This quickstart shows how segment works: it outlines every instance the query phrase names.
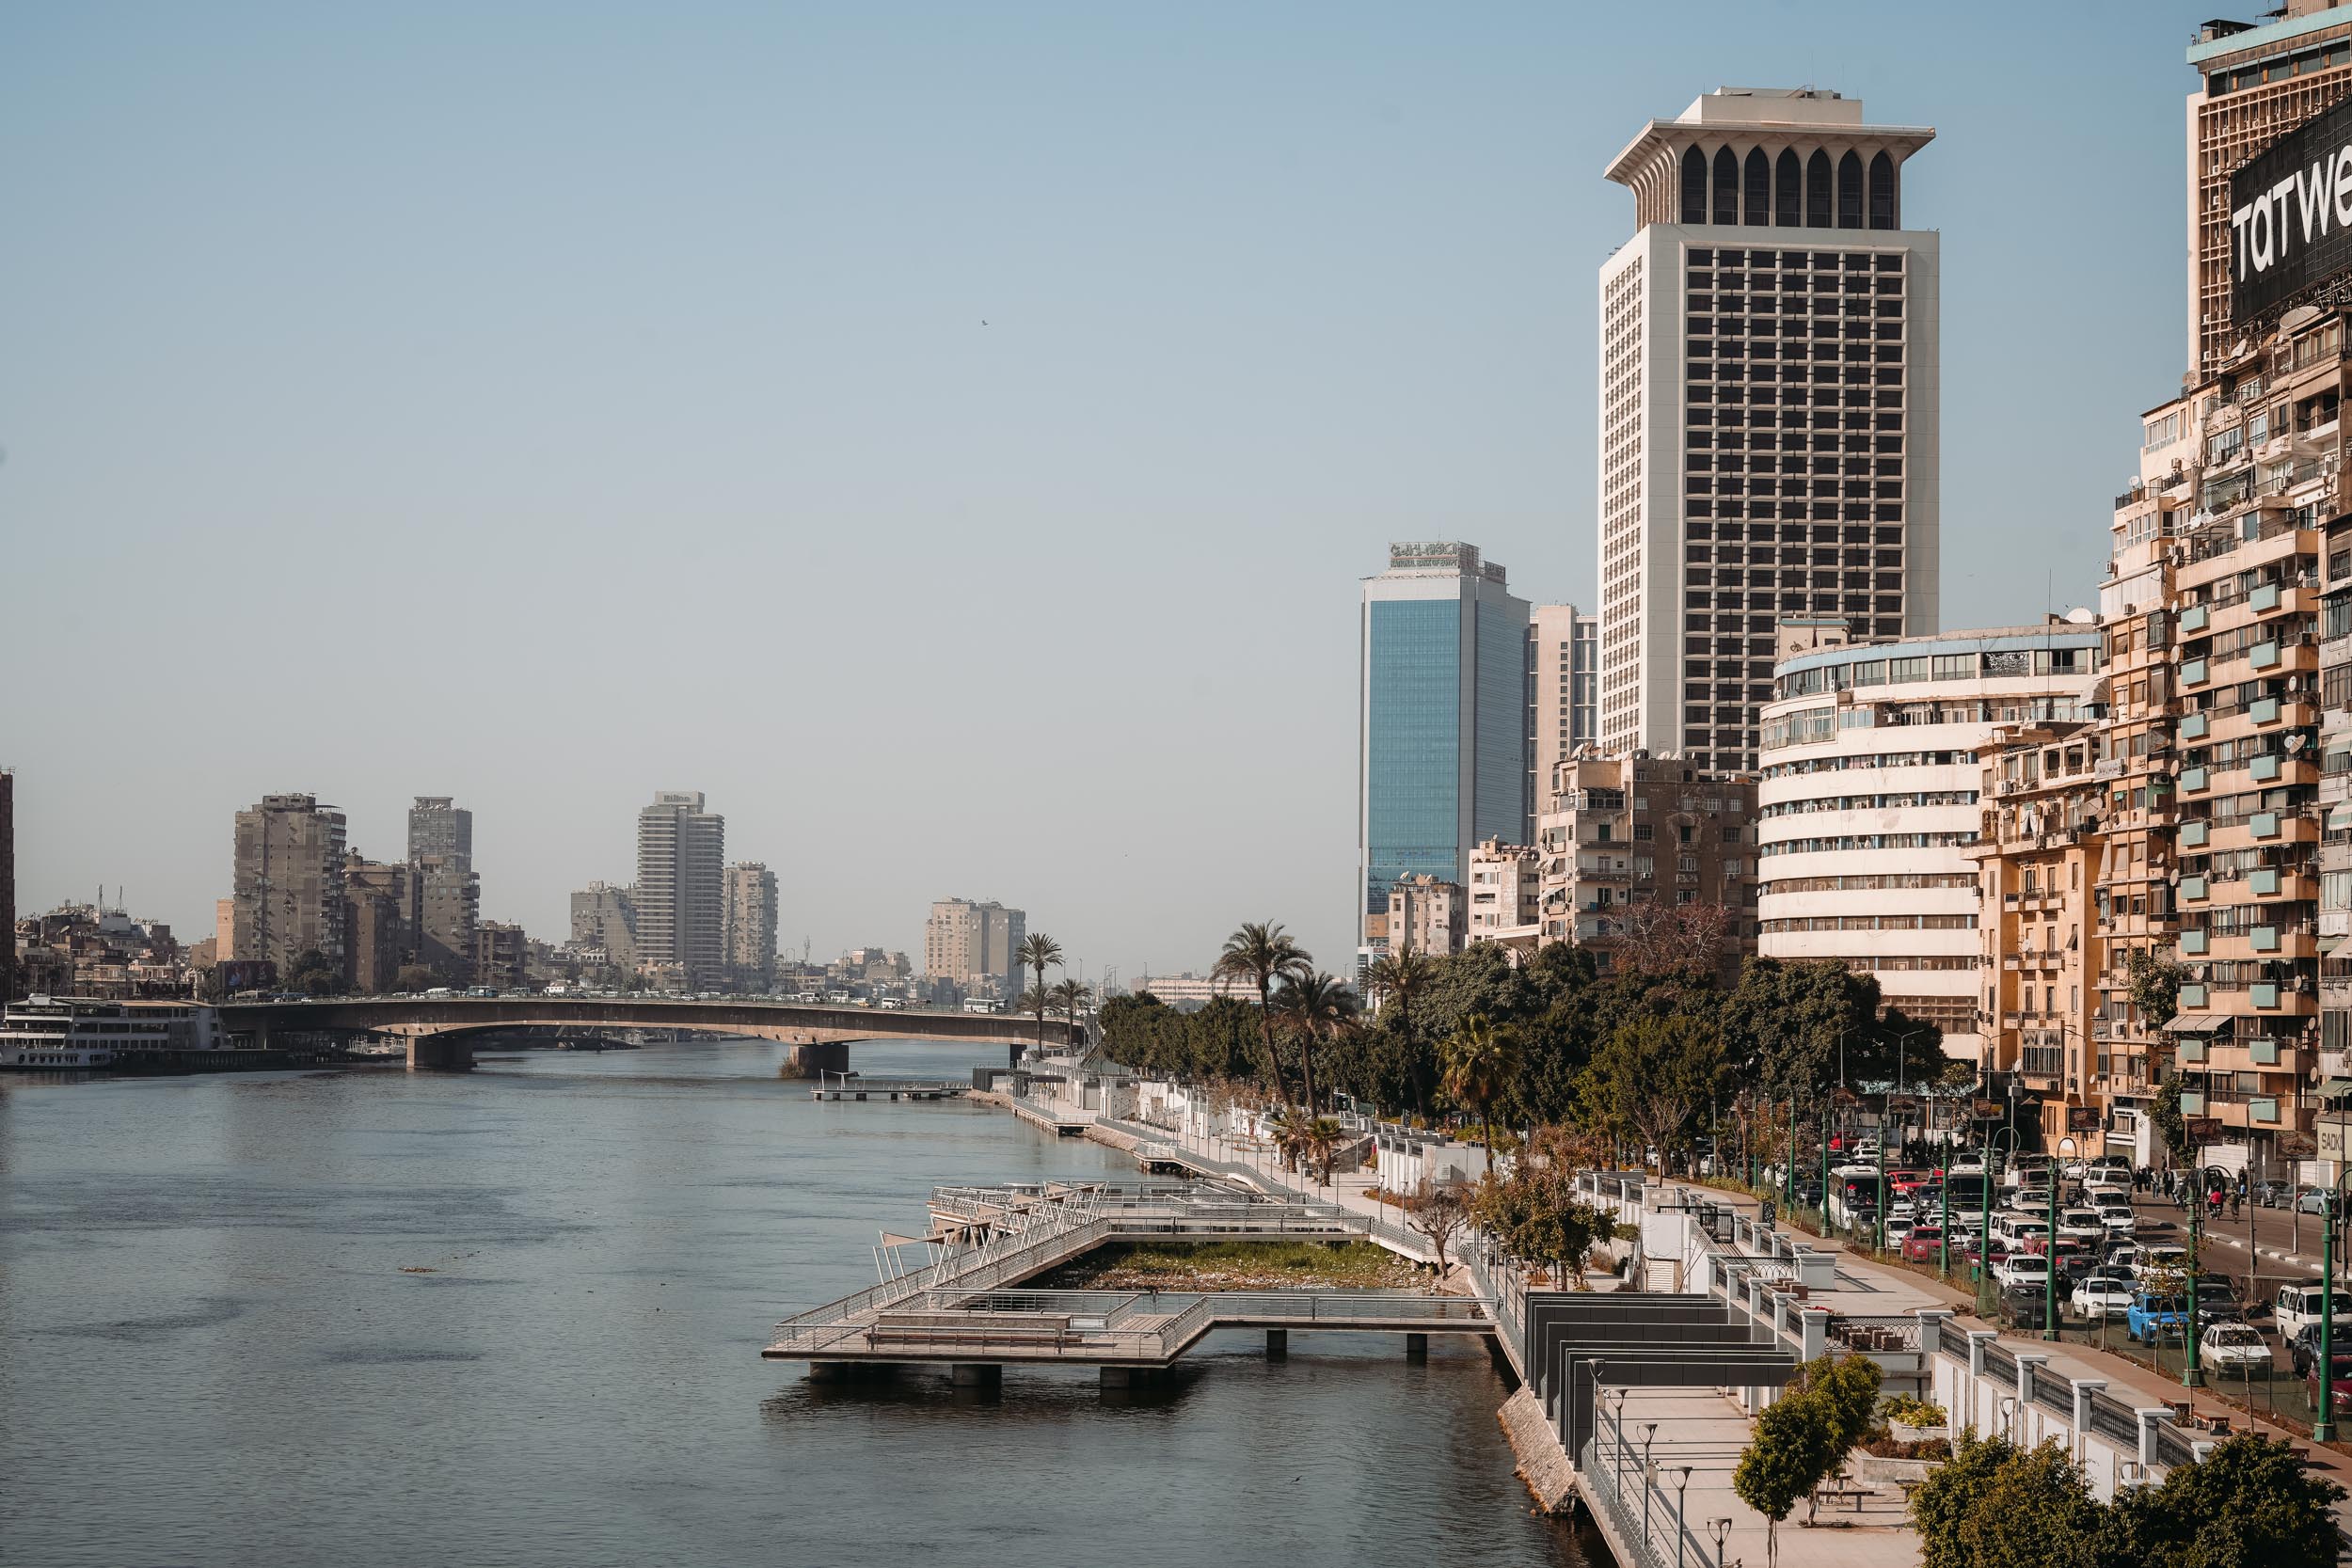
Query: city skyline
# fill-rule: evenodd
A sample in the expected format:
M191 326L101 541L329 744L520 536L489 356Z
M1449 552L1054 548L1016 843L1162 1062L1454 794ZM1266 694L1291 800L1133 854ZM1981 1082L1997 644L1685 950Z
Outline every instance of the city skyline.
M901 32L765 22L663 45L708 88L653 82L624 127L600 119L643 39L620 27L539 28L529 13L452 20L428 49L334 19L295 36L234 9L127 37L64 14L30 26L9 61L0 128L47 150L27 171L24 280L0 320L22 352L0 399L0 507L28 576L115 589L123 625L103 647L79 637L63 601L22 608L27 660L0 755L19 769L19 904L31 910L124 882L135 906L196 931L229 881L217 824L269 792L309 791L346 811L356 847L389 855L410 793L449 791L481 817L485 916L560 935L572 888L628 874L611 825L681 779L725 801L739 848L784 879L783 943L914 945L928 903L957 887L996 890L1097 967L1200 967L1238 918L1280 918L1328 962L1348 951L1355 564L1396 538L1475 539L1534 600L1594 606L1594 269L1626 233L1626 195L1602 174L1630 130L1722 84L1819 83L1866 99L1873 119L1939 129L1904 195L1944 226L1944 448L2001 457L1945 467L1942 624L2007 625L2087 598L2100 568L2096 519L2130 468L2130 421L2183 368L2178 267L2130 268L2091 297L2020 284L2116 255L2180 255L2183 45L2199 14L2118 7L1975 24L1825 7L1800 31L1723 6L1626 18L1604 79L1581 79L1579 19L1504 10L1477 31L1390 12L1351 13L1349 31L1232 16ZM301 592L408 626L398 654L257 665L186 699L199 712L266 717L192 725L168 781L104 766L86 697L209 648L259 558ZM637 562L651 519L698 577L701 693L675 701L675 660L628 657ZM1052 671L1050 745L1013 703L928 703L942 656ZM421 73L446 110L421 139L388 140L387 70ZM2063 364L2092 428L2013 418L2018 389ZM377 239L454 221L478 239L411 278ZM851 667L861 694L825 721L769 721L797 683L830 691ZM675 264L661 231L696 235L707 286L670 295L640 281ZM513 670L512 700L450 702L460 659ZM877 877L870 844L919 819L939 849ZM147 244L144 224L199 200L209 219L193 251ZM859 132L831 163L798 158L836 107ZM97 279L115 305L104 320L41 309ZM290 229L276 194L295 186L328 204ZM1231 790L1230 754L1263 757L1250 800ZM614 199L658 218L608 245ZM115 116L82 85L104 79L143 109ZM1212 886L1166 875L1215 856L1232 871ZM257 293L268 256L310 283ZM514 130L516 81L548 138ZM1265 670L1307 701L1262 702ZM1183 50L1127 50L1146 25ZM574 71L506 69L551 51ZM875 117L914 90L922 116ZM915 637L879 637L873 605ZM239 400L197 390L234 372Z

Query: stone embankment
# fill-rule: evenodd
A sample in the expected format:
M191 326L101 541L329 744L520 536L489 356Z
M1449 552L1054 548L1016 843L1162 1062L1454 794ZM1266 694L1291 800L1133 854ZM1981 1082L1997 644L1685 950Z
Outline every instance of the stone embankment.
M1529 1386L1521 1386L1498 1411L1499 1421L1518 1461L1515 1472L1528 1488L1541 1513L1550 1514L1571 1511L1576 1499L1574 1468L1544 1410L1543 1403Z

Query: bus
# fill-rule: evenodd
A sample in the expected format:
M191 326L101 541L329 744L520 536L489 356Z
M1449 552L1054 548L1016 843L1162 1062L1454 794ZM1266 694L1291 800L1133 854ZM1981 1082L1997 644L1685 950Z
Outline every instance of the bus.
M1945 1183L1953 1213L1980 1213L1985 1206L1987 1195L1987 1180L1981 1169L1974 1170L1954 1170L1947 1175Z
M1872 1222L1883 1209L1884 1197L1883 1178L1875 1166L1849 1164L1832 1170L1828 1199L1828 1216L1832 1224L1847 1228Z

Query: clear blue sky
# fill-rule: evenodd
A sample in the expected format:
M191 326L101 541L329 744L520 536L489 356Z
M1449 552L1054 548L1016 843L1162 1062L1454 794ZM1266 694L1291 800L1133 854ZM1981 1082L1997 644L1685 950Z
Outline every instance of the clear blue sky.
M38 910L103 883L199 937L229 883L231 813L267 791L310 790L347 810L357 848L396 858L410 794L451 793L474 810L485 913L560 938L570 887L632 876L632 813L659 788L702 788L729 820L729 851L779 871L787 944L918 946L926 904L955 894L1020 903L1094 974L1201 965L1239 920L1282 918L1336 971L1352 962L1357 588L1393 537L1471 539L1535 599L1592 596L1596 267L1631 231L1631 198L1599 173L1638 127L1718 85L1816 85L1863 98L1872 119L1940 128L1907 175L1906 221L1944 230L1944 624L2011 622L2091 594L2141 409L2176 388L2184 359L2183 46L2208 6L1738 4L1705 5L330 6L12 6L0 22L0 583L6 583L0 762L18 768L20 906Z

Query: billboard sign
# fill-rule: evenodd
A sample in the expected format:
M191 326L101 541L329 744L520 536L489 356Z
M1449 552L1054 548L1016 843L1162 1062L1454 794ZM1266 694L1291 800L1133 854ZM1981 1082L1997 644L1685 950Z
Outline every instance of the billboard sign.
M2071 1106L2067 1108L2067 1130L2072 1132L2082 1132L2098 1131L2102 1123L2102 1114L2097 1106Z
M2231 175L2231 313L2243 324L2333 277L2352 271L2352 101L2346 102L2291 131Z

